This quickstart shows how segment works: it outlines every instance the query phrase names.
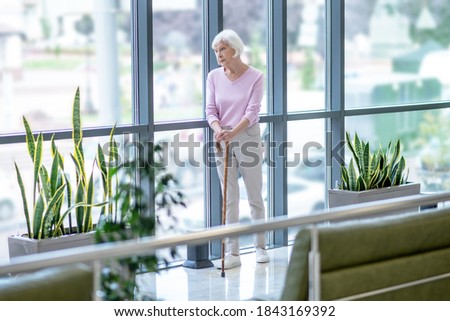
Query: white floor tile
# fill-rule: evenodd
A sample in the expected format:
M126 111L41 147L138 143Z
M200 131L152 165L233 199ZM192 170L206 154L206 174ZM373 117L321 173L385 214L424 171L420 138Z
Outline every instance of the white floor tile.
M247 300L256 298L263 299L271 299L275 300L279 298L283 288L285 275L288 265L291 246L267 250L271 261L267 263L256 263L255 253L241 254L242 266L225 271L225 277L221 277L221 270L214 267L202 269L191 269L183 267L177 267L161 271L157 274L153 273L144 274L139 277L140 290L144 293L159 300L204 301L226 301ZM215 260L215 265L220 266L221 260Z

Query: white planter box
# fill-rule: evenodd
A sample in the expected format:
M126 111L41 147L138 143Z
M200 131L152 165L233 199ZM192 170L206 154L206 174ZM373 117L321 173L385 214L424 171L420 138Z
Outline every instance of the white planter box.
M95 231L77 234L71 234L53 238L41 239L42 240L31 239L25 236L12 235L8 237L9 256L11 258L26 255L52 251L71 248L95 244Z
M331 208L341 206L364 203L365 202L377 201L381 200L394 198L408 196L420 194L420 183L409 183L403 185L383 188L364 191L359 192L335 189L329 189L329 207Z

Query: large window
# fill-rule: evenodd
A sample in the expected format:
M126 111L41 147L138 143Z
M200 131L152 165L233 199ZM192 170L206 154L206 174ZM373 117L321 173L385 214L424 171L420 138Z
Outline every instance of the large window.
M165 162L167 165L167 170L175 177L178 182L178 186L185 194L187 208L180 207L173 210L173 214L179 225L176 232L179 233L191 232L205 227L205 213L204 198L205 192L203 183L204 179L205 159L203 154L205 150L204 133L204 129L196 129L192 130L187 130L160 132L156 133L155 137L155 141L161 143L164 148Z
M377 0L373 1L359 0L346 0L345 21L345 62L346 108L396 105L444 100L450 98L449 88L450 84L450 68L446 62L450 57L448 46L450 42L450 37L448 17L449 13L448 2L439 0L430 1L414 0Z
M71 104L76 88L80 87L84 126L95 126L116 124L128 124L132 123L131 94L131 82L130 3L126 1L72 1L68 0L18 1L7 0L0 3L0 90L0 133L23 131L22 116L26 116L29 121L33 123L36 130L51 130L71 127Z
M135 135L165 143L169 171L174 175L187 198L187 208L173 210L179 221L177 234L217 224L221 211L221 192L216 170L212 165L207 141L211 135L204 116L204 85L208 70L215 67L215 57L210 47L211 38L223 28L235 29L247 45L243 59L266 74L266 90L261 112L262 138L266 144L263 193L268 217L283 215L309 215L326 207L326 188L336 185L331 180L339 179L339 163L325 164L325 155L336 156L334 148L345 131L356 132L374 146L400 137L412 180L422 182L422 192L450 190L449 167L449 124L450 73L448 69L450 36L450 10L446 0L288 0L284 1L248 0L156 0L152 1L120 0L73 1L63 0L21 1L5 0L0 3L0 238L1 259L7 257L6 234L25 232L13 161L17 161L25 176L31 169L26 152L22 116L26 116L35 131L55 132L58 146L69 154L72 101L77 87L81 89L82 124L85 131L86 155L91 167L96 144L107 140L110 128L117 123L117 139ZM268 234L269 246L285 245L288 238L283 230ZM240 202L242 221L249 221L248 203L243 187ZM252 238L245 235L240 245L251 246ZM270 166L271 157L275 157L276 166Z
M436 110L365 116L348 117L346 127L353 137L356 131L365 141L369 140L371 145L375 148L381 144L386 147L389 141L401 140L402 148L402 154L405 156L407 168L409 169L409 180L415 182L421 182L421 192L432 192L450 190L450 140L447 134L450 130L450 118L449 110Z
M154 84L153 92L154 98L154 117L156 121L164 121L183 120L203 117L202 98L202 12L199 1L191 0L185 1L171 0L152 0L153 10L153 66L154 72L153 76Z
M288 80L287 84L288 112L325 109L325 0L287 0L287 32L286 36L287 48L287 76Z
M247 63L266 74L267 74L266 58L267 56L267 1L263 0L223 0L223 23L224 29L231 29L237 32L242 39L245 45L245 50L241 58ZM261 113L267 113L267 106L265 97L262 102Z
M308 215L315 211L323 210L325 202L325 153L324 120L296 121L289 122L288 127L288 151L286 167L288 172L287 184L288 188L288 215Z

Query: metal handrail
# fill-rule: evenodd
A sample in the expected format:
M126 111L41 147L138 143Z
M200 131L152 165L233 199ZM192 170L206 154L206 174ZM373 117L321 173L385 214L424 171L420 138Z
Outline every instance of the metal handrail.
M209 228L201 231L180 235L173 235L165 237L144 237L140 239L92 245L18 257L11 259L10 263L0 265L0 275L8 273L19 273L48 267L81 262L88 262L112 258L127 257L138 254L150 254L159 249L169 248L181 245L190 245L201 244L207 241L226 237L257 233L272 230L283 229L295 226L315 224L386 215L387 212L409 208L430 205L450 200L450 192L410 196L349 206L338 207L330 210L317 211L317 214L305 216L284 216L271 219L263 219L251 223L239 224L239 223Z

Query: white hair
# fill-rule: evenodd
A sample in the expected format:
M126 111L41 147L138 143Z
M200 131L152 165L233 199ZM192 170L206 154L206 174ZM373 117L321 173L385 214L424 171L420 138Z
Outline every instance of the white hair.
M215 36L215 37L212 43L212 49L214 50L217 45L222 41L228 45L235 50L234 58L235 57L242 55L241 54L244 50L244 44L240 37L239 36L235 31L229 29L225 29Z

